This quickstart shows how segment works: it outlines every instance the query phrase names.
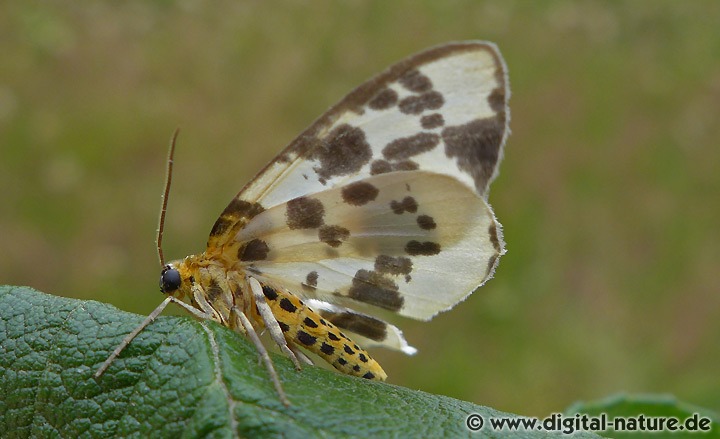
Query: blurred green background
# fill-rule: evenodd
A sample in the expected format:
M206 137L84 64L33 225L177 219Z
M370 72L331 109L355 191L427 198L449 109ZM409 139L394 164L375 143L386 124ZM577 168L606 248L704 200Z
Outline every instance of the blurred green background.
M395 61L431 45L453 40L484 39L498 43L509 66L512 89L512 135L490 199L504 228L508 249L493 280L455 309L428 323L396 320L420 352L415 358L384 350L374 352L394 383L527 415L546 415L575 401L599 398L617 392L669 392L688 402L720 410L720 299L717 274L720 255L720 119L720 1L551 2L501 1L204 2L189 0L180 2L44 2L4 1L0 6L0 235L0 283L28 285L53 294L107 302L144 315L163 299L157 288L159 270L154 243L167 142L176 126L181 128L165 237L165 254L172 259L202 251L214 219L247 180L308 124L351 89Z

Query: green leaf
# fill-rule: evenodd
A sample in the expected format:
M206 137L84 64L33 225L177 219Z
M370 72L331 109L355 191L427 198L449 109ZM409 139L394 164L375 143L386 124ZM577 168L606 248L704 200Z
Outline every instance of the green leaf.
M25 287L0 287L0 437L78 437L145 436L232 437L283 436L287 437L402 436L446 437L472 435L466 426L467 415L476 413L486 417L515 416L470 403L386 384L364 380L309 366L298 373L287 358L274 354L273 360L292 404L289 408L282 405L254 348L245 338L215 323L182 317L161 317L143 331L97 381L91 376L113 349L145 317L120 311L111 306L93 301L82 301L47 295ZM490 430L486 427L474 437L518 437L517 433ZM523 432L521 438L560 437L559 433ZM588 433L576 437L598 437Z
M597 401L591 402L579 402L566 409L566 416L573 416L577 414L586 414L590 416L598 416L603 413L607 414L608 419L620 417L629 418L638 418L641 414L645 419L646 425L651 427L656 421L648 422L648 418L676 418L681 425L687 418L689 423L682 426L683 430L670 431L666 428L662 429L660 434L664 437L670 435L674 438L720 438L720 416L713 411L681 402L671 395L629 395L621 394ZM630 438L652 434L652 429L643 431L605 431L607 435L617 439ZM709 420L710 431L702 431L697 429L698 422L702 417Z

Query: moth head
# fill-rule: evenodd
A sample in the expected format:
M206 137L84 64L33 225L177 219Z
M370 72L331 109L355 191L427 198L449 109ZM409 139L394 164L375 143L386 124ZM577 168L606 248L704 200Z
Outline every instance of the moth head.
M172 294L179 289L182 283L182 278L179 271L171 264L169 264L164 266L161 272L160 282L159 283L161 292L168 294Z

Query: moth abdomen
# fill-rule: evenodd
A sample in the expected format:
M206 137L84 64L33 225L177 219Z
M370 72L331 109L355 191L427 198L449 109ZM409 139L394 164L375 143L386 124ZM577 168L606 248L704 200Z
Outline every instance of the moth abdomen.
M274 294L266 295L266 299L287 340L314 353L343 373L364 378L384 381L387 376L383 369L368 353L349 338L336 326L325 319L306 305L297 297L291 294L273 290Z

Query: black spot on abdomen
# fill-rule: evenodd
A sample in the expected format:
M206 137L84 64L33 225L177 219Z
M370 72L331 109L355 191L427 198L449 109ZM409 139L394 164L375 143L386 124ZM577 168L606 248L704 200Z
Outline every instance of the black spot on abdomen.
M263 293L266 298L266 299L271 300L273 301L277 299L278 295L276 291L270 287L268 286L263 285L262 287Z
M310 346L314 345L317 341L316 337L313 336L304 331L300 330L297 334L296 339L302 344L306 346Z
M288 299L286 298L282 298L279 305L282 309L290 313L294 313L297 311L297 307Z
M325 354L328 355L333 355L335 351L334 347L323 342L320 348L320 351Z

